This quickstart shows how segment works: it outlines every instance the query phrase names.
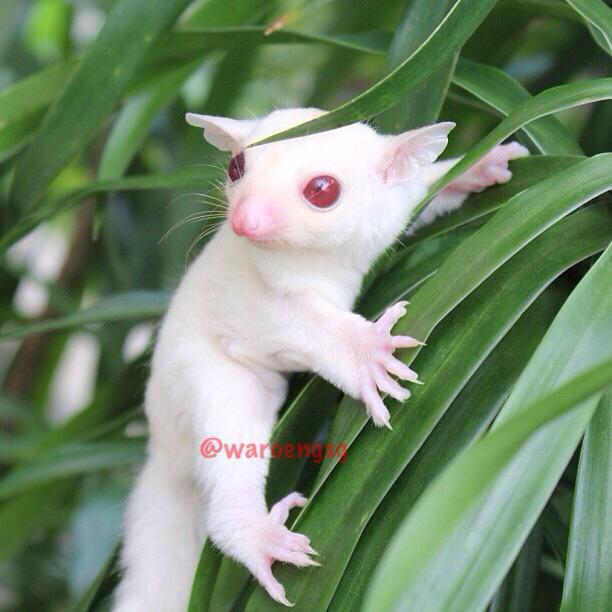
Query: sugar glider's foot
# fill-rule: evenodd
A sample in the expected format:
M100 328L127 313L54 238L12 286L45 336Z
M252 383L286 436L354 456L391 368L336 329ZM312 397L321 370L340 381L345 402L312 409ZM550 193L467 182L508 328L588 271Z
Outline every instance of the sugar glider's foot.
M512 174L508 167L508 161L529 155L529 150L517 142L512 142L507 144L496 146L471 168L448 186L449 191L472 192L477 192L495 184L506 183L511 179Z
M265 520L258 530L258 557L254 562L249 564L249 568L255 577L272 599L287 606L294 606L287 600L284 588L275 578L270 569L275 560L290 563L298 567L315 566L321 565L309 555L317 555L316 551L311 547L309 538L302 534L292 532L284 525L292 508L297 507L302 507L307 503L307 499L299 493L293 492L282 499L273 506Z
M391 336L391 329L405 313L408 302L402 301L388 308L378 320L370 326L369 336L363 339L363 345L367 353L368 357L361 369L361 396L368 414L377 426L385 426L391 429L389 413L379 394L379 391L387 394L399 401L403 402L410 397L410 392L390 376L394 375L403 380L418 383L418 375L405 364L393 356L394 349L415 347L423 343L408 336Z

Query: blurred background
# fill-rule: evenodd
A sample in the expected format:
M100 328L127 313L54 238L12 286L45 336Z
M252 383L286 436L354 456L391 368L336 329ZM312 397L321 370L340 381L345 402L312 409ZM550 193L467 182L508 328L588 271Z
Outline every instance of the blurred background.
M122 510L135 465L141 460L146 432L141 403L150 348L158 319L189 261L205 243L202 219L188 216L201 210L203 200L195 180L191 190L178 183L137 190L100 189L103 193L81 194L80 204L46 221L11 246L2 261L0 307L5 334L20 325L30 326L27 336L0 342L0 473L9 474L13 467L32 457L45 457L16 481L0 487L0 610L68 610L82 603L112 560L118 541ZM283 0L273 1L205 0L188 6L178 25L232 28L230 47L206 50L163 71L149 65L141 83L126 91L121 104L94 137L52 183L49 197L76 192L96 179L111 185L123 177L188 172L190 168L209 168L211 181L222 177L226 160L202 139L201 131L185 125L185 111L237 117L259 116L275 108L312 105L330 109L366 90L390 69L385 53L362 53L357 49L290 41L258 46L248 42L251 30L236 31L237 26L347 35L369 33L373 48L385 48L412 3L393 0ZM1 0L0 5L0 203L7 205L15 158L30 141L49 104L60 92L71 66L96 38L114 2L101 0ZM555 0L501 0L463 49L462 57L500 67L533 94L558 84L605 75L610 60L569 5ZM499 114L453 82L438 111L441 119L458 123L448 156L464 152L499 121ZM612 105L607 102L557 114L587 155L610 150ZM32 91L31 105L12 122L1 121L16 84L37 73L46 76ZM103 304L105 324L97 323L95 308L88 321L72 321L57 330L32 333L40 321L81 311L112 295L120 297ZM439 2L432 10L443 16L449 3ZM426 104L416 91L408 104ZM409 116L401 124L411 128Z

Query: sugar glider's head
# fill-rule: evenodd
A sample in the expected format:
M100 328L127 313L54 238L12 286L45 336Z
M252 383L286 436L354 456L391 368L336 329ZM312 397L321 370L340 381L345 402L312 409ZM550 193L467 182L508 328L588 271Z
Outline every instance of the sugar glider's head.
M262 119L241 120L188 113L187 122L204 130L204 136L212 145L231 154L227 172L226 193L229 204L228 221L236 235L268 248L302 248L325 249L347 247L382 252L403 229L415 199L411 196L410 186L420 190L416 198L422 195L423 188L418 179L422 171L437 158L447 144L447 135L454 123L437 124L395 136L382 136L367 125L359 123L325 132L267 144L249 146L267 137L324 114L319 108L276 110Z

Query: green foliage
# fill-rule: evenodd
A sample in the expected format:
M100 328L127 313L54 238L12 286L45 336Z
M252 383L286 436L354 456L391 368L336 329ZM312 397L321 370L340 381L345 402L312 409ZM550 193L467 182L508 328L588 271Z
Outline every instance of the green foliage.
M201 237L211 234L225 159L183 122L185 110L241 117L322 99L330 114L272 137L273 141L368 119L381 131L396 132L441 119L457 122L448 150L466 157L432 188L421 206L505 138L519 138L533 154L512 163L513 180L470 197L462 208L401 241L368 275L356 309L372 319L397 299L409 298L412 304L397 330L428 341L426 347L399 353L426 381L403 406L388 400L394 431L379 431L367 422L361 405L315 376L296 376L272 440L283 443L323 439L348 445L346 463L330 456L321 463L285 459L271 462L267 493L269 504L297 487L310 501L290 522L320 551L321 568L273 567L297 610L421 610L435 612L483 610L599 611L610 605L611 473L612 296L611 103L612 9L600 0L426 0L387 1L123 0L82 4L65 0L29 0L0 6L0 203L2 210L0 285L0 601L7 610L106 610L115 582L119 529L82 529L90 508L103 508L109 520L119 515L146 441L141 407L154 328ZM279 609L245 572L206 542L191 593L189 611Z

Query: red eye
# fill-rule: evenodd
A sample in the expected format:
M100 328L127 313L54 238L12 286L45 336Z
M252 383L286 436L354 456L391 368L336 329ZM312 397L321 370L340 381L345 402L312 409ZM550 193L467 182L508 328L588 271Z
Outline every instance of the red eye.
M228 175L231 181L234 182L240 179L244 175L245 171L245 160L244 153L240 151L236 156L232 157L229 163L228 168Z
M303 190L304 197L314 206L322 209L331 207L338 199L341 191L339 182L334 177L325 175L315 177L309 181Z

